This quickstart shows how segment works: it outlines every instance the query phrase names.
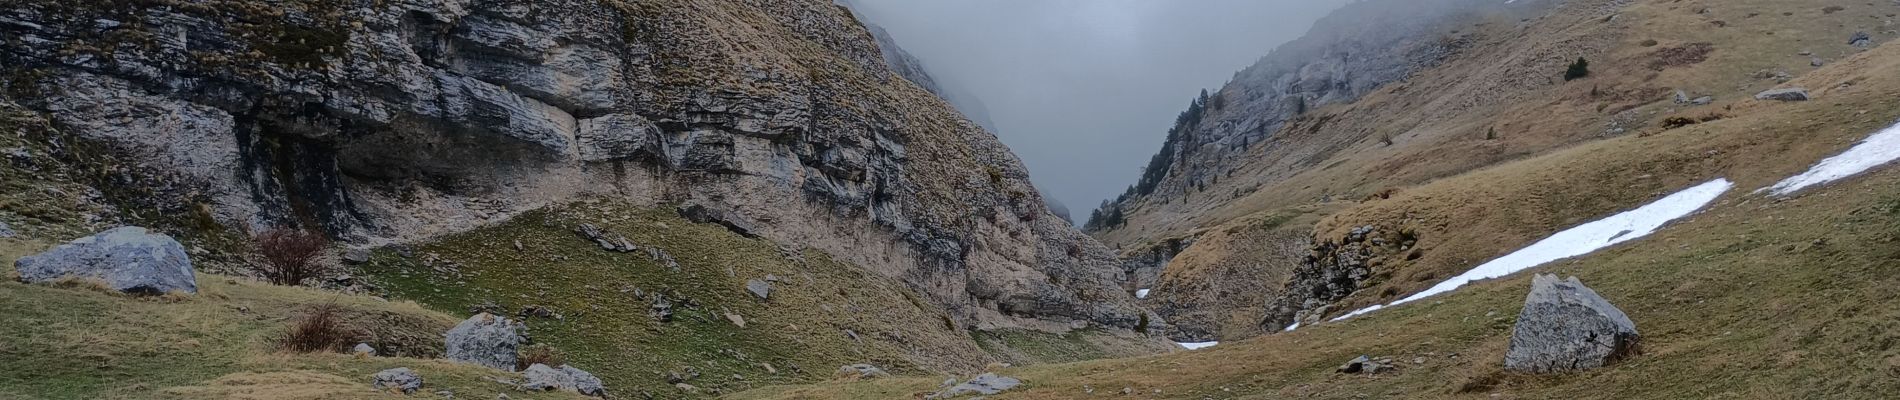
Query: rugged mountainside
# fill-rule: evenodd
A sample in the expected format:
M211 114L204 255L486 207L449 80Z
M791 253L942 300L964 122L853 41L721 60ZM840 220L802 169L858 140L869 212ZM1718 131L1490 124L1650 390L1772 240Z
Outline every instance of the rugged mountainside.
M1633 205L1635 198L1549 194L1572 202L1557 221L1510 211L1529 224L1471 225L1498 210L1473 207L1454 212L1395 200L1414 187L1493 165L1591 141L1669 129L1664 120L1707 121L1733 115L1729 104L1890 39L1892 4L1856 5L1842 2L1764 3L1663 3L1582 0L1497 2L1359 2L1320 22L1309 35L1286 45L1189 109L1134 189L1095 213L1115 220L1090 224L1091 234L1122 250L1138 286L1156 288L1148 301L1176 327L1168 334L1182 340L1248 337L1408 294L1522 243L1519 236L1581 222L1580 218ZM1587 58L1590 76L1565 82L1566 65ZM1273 249L1308 242L1310 255L1289 256ZM1323 220L1318 223L1259 223L1302 216ZM1435 226L1418 221L1427 215L1446 218ZM1465 199L1516 211L1520 206ZM1350 19L1390 23L1343 24ZM1223 279L1219 276L1253 276L1259 279ZM1257 315L1251 323L1233 315Z
M396 243L466 230L549 205L600 194L644 204L694 203L711 205L770 239L825 250L851 263L901 280L968 326L1065 329L1073 323L1131 329L1146 319L1122 286L1113 253L1050 215L1018 162L995 138L892 72L873 37L845 10L823 1L497 1L475 0L201 2L153 1L94 3L27 1L0 8L6 90L16 102L45 114L66 133L110 143L153 174L168 176L165 195L146 198L146 207L193 212L239 230L303 224L361 244Z
M1157 162L1172 163L1149 194L1133 194L1110 206L1124 221L1092 224L1093 234L1121 247L1149 295L1143 300L1169 319L1175 340L1220 340L1207 349L1150 357L1032 366L1001 371L1031 384L990 399L1076 399L1118 395L1178 399L1235 398L1565 398L1881 398L1895 391L1892 322L1900 310L1891 290L1900 258L1891 245L1900 226L1900 171L1891 160L1899 130L1900 48L1894 23L1900 4L1890 2L1737 0L1525 1L1476 3L1421 35L1463 38L1436 62L1342 102L1308 108L1229 161L1198 145L1190 156L1165 151ZM1641 331L1640 352L1587 372L1541 373L1511 370L1506 361L1531 314L1533 272L1577 277ZM890 398L931 392L936 380L908 380L766 388L735 396L742 399ZM1283 116L1262 108L1234 109L1235 92L1254 83L1239 80L1190 107L1170 143L1191 143L1234 118ZM1648 204L1668 203L1686 189L1712 187L1709 200L1664 221ZM1845 166L1870 168L1802 191L1780 192L1783 181ZM1525 271L1492 276L1479 266L1554 259ZM1362 13L1414 3L1374 0L1342 11ZM1232 165L1232 174L1185 165ZM1192 171L1221 172L1196 183ZM1595 248L1582 255L1552 248ZM1421 292L1437 295L1395 305Z

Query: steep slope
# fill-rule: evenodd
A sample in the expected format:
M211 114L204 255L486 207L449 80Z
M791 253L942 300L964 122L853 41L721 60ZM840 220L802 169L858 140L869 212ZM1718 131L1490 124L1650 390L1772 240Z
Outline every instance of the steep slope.
M881 26L867 19L865 15L855 12L857 5L850 1L838 0L839 4L854 10L854 16L860 20L874 39L884 59L898 75L912 82L949 103L968 119L992 133L1000 132L991 117L988 107L982 100L961 86L940 84L936 78L932 76L926 63L919 59L900 45L897 39Z
M1066 330L1073 324L1129 330L1145 318L1122 285L1112 253L1048 213L1021 165L995 138L959 116L938 98L890 72L870 34L845 10L820 0L734 2L685 0L519 2L475 0L203 2L151 1L94 3L29 1L0 6L0 24L10 45L0 55L8 94L27 108L44 113L67 134L108 143L149 174L176 177L154 201L209 212L209 220L242 230L285 225L316 227L358 244L385 244L465 231L543 207L598 194L646 205L694 203L711 205L765 238L822 249L848 264L897 279L965 326Z
M1900 350L1887 345L1900 306L1891 290L1900 259L1890 243L1900 238L1900 169L1891 165L1781 198L1760 191L1900 121L1900 77L1887 72L1900 67L1900 44L1850 55L1789 81L1788 85L1815 88L1816 101L1795 103L1749 100L1726 102L1731 118L1671 130L1597 140L1427 183L1355 210L1334 214L1335 219L1409 215L1439 233L1420 240L1454 234L1472 237L1437 241L1438 248L1471 248L1475 264L1569 225L1623 210L1707 180L1727 178L1736 184L1706 209L1646 237L1592 254L1539 267L1538 272L1577 276L1628 314L1644 335L1641 355L1606 368L1565 374L1530 375L1504 372L1501 363L1530 281L1529 273L1478 282L1454 292L1341 321L1302 326L1295 331L1224 343L1206 350L1159 356L1029 367L1002 371L1025 381L1025 388L989 397L1001 399L1069 399L1134 394L1147 398L1193 399L1212 398L1512 398L1617 399L1640 398L1883 398L1899 389L1891 378ZM888 398L935 391L939 384L932 378L852 384L765 388L732 397L746 399ZM1334 372L1341 362L1367 354L1397 359L1396 371L1376 374ZM1669 10L1672 2L1636 4L1625 17ZM1389 273L1448 273L1412 267Z
M1363 210L1414 205L1396 200L1421 185L1482 168L1596 140L1662 132L1671 117L1697 123L1739 115L1731 107L1757 93L1850 56L1894 36L1880 33L1861 45L1849 43L1856 32L1879 32L1895 6L1829 2L1729 2L1718 4L1628 1L1519 2L1507 4L1446 3L1463 11L1445 14L1404 39L1377 33L1370 37L1410 44L1386 52L1435 55L1430 63L1395 62L1410 68L1397 78L1365 91L1298 91L1311 100L1303 114L1267 103L1248 103L1246 94L1307 79L1341 82L1337 76L1368 76L1364 73L1247 75L1208 97L1203 116L1186 121L1169 148L1194 150L1160 154L1143 183L1156 176L1151 194L1135 192L1109 207L1126 221L1111 227L1095 226L1092 234L1150 262L1124 267L1140 278L1144 269L1167 269L1139 286L1158 288L1148 301L1178 327L1169 334L1179 339L1237 338L1276 331L1294 322L1338 315L1344 307L1386 302L1427 287L1455 271L1527 243L1526 230L1547 233L1635 203L1633 198L1550 193L1529 204L1490 201L1480 197L1437 197L1440 201L1463 202L1470 207L1442 214L1441 226L1418 226L1419 211L1387 213L1369 219ZM1246 221L1309 212L1333 216L1317 226L1276 227L1296 234L1269 236ZM1278 53L1249 71L1283 63L1355 71L1396 64L1377 57L1338 62L1276 61ZM1223 274L1261 277L1224 290L1243 294L1229 297L1198 283ZM1357 50L1365 35L1332 36L1322 27L1306 39ZM1265 306L1259 328L1247 329L1235 317L1219 322L1193 315L1230 315ZM1230 237L1259 238L1276 244L1243 246L1177 246ZM1341 17L1380 18L1378 1L1342 10ZM1562 79L1567 64L1587 58L1591 75L1571 82ZM1277 117L1283 126L1257 137L1240 128ZM1309 257L1253 249L1278 248L1310 241ZM1473 222L1501 212L1526 221L1516 224L1484 225ZM1557 220L1526 210L1558 210ZM1238 140L1240 149L1209 144ZM1518 232L1506 238L1491 235L1499 230Z

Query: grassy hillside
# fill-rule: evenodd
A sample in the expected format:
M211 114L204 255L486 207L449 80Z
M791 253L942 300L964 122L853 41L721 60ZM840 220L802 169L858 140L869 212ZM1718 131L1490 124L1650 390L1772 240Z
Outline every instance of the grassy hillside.
M1900 119L1900 78L1884 72L1900 68L1900 46L1889 45L1844 59L1789 82L1816 90L1817 100L1800 103L1736 101L1727 120L1598 141L1437 181L1336 214L1320 226L1324 235L1368 222L1418 226L1427 256L1414 263L1388 263L1380 270L1394 290L1361 290L1354 305L1386 300L1380 293L1406 293L1560 229L1635 205L1704 180L1725 176L1738 184L1710 209L1639 240L1589 255L1540 267L1534 271L1576 276L1628 313L1644 336L1642 356L1604 369L1564 375L1521 375L1502 371L1501 361L1530 280L1528 273L1473 284L1456 292L1354 318L1180 354L1019 368L1004 372L1028 382L1027 388L991 398L1056 399L1093 397L1125 390L1151 398L1802 398L1881 398L1900 389L1893 377L1900 362L1894 329L1900 306L1893 290L1900 268L1900 170L1887 168L1781 200L1750 192L1794 174ZM889 398L933 391L939 382L917 379L844 385L767 388L733 397L744 399L795 398ZM1336 374L1333 368L1359 354L1395 357L1399 371L1374 376Z
M413 369L425 379L424 398L444 389L464 398L491 398L504 393L514 398L580 398L576 395L523 393L493 379L519 379L518 375L480 367L422 358L441 355L442 335L458 320L407 302L390 302L305 289L270 286L245 280L201 274L197 296L132 297L103 291L84 285L32 285L6 280L0 288L0 356L9 361L0 365L0 398L39 399L332 399L387 398L370 387L372 373L401 366ZM337 306L349 326L369 333L362 339L383 351L405 357L357 357L341 354L296 354L278 350L277 341L295 319L319 306ZM11 273L11 256L2 259Z
M1832 67L1865 50L1846 42L1856 32L1873 33L1874 44L1894 38L1887 23L1900 8L1890 2L1737 0L1717 2L1576 0L1549 16L1527 19L1471 18L1463 26L1445 26L1443 35L1471 42L1444 64L1378 90L1353 103L1318 108L1297 118L1249 153L1230 175L1185 198L1148 199L1129 207L1127 228L1091 233L1108 243L1129 248L1192 232L1212 229L1244 217L1321 202L1353 203L1383 192L1402 191L1437 180L1606 138L1657 133L1664 118L1740 114L1727 108L1750 102L1754 93L1781 85L1782 81ZM1568 63L1587 57L1592 73L1585 79L1565 81L1560 78ZM1675 104L1674 90L1682 90L1691 97L1712 96L1711 106Z
M571 363L601 376L612 390L668 396L684 395L668 378L675 373L697 376L683 382L711 395L766 385L827 380L844 364L872 363L896 374L922 375L979 369L992 362L1030 363L1147 354L1146 339L1088 330L1063 335L1031 331L969 332L952 325L945 313L918 298L899 282L834 260L820 251L780 246L769 241L741 236L717 225L690 223L668 209L643 208L602 200L555 207L522 215L502 224L417 245L406 258L393 249L380 250L363 269L394 298L412 299L434 309L461 315L483 307L511 316L531 307L552 314L526 318L534 341L555 347ZM660 248L677 260L677 270L641 251L626 253L607 251L575 232L581 223L595 224L613 237L623 236L638 246ZM746 290L748 280L774 280L769 298L762 301ZM653 316L654 295L661 294L671 306L672 317L665 321Z

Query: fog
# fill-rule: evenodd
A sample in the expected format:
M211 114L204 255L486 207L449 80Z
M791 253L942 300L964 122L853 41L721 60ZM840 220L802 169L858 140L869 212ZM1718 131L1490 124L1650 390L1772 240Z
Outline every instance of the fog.
M984 103L1001 139L1023 159L1042 193L1070 205L1079 224L1101 200L1114 197L1136 180L1142 167L1160 146L1173 119L1201 89L1213 90L1278 45L1303 33L1316 19L1349 1L1345 0L851 0L852 5L870 22L883 26L900 46L917 57L946 91L971 96Z

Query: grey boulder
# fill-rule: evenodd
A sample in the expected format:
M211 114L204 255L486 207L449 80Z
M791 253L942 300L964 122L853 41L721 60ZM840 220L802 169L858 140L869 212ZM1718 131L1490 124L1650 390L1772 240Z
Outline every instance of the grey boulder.
M409 368L401 367L384 370L373 375L372 387L381 391L399 391L405 394L411 394L421 388L423 383L422 378Z
M1798 101L1806 101L1811 99L1808 91L1803 88L1787 88L1783 89L1774 89L1758 93L1755 98L1759 100Z
M17 232L12 229L9 225L4 222L0 222L0 238L9 238L17 236Z
M1023 384L1019 379L1005 376L1000 376L993 373L985 373L929 396L930 399L947 399L965 395L993 395Z
M508 371L515 371L518 348L526 340L521 336L525 328L521 323L485 312L476 315L460 323L446 334L446 358L455 361L470 363Z
M1535 275L1523 309L1515 324L1504 363L1507 369L1521 372L1542 373L1589 369L1605 366L1638 353L1640 337L1633 322L1621 311L1573 277L1563 281L1552 275Z
M169 236L150 232L142 227L120 227L79 239L39 254L20 258L14 263L21 282L32 283L51 282L70 278L99 280L112 289L122 292L140 294L162 294L174 291L196 293L197 287L191 262L184 248Z
M557 368L538 363L530 366L524 371L525 382L519 387L523 390L530 391L551 391L560 390L577 392L584 395L600 397L605 395L605 390L601 380L590 373L580 369L565 365Z
M752 294L761 300L765 300L768 299L771 292L771 285L765 281L757 279L750 279L746 284L746 289Z

